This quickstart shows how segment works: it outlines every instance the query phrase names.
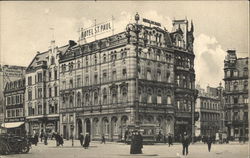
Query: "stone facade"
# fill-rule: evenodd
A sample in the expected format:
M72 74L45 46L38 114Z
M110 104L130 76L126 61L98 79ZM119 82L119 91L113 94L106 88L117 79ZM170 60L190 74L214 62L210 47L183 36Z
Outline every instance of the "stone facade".
M60 124L60 131L66 139L73 135L77 139L80 133L90 133L92 139L100 139L103 134L109 141L120 140L124 137L125 130L136 124L136 116L138 111L138 119L141 127L152 127L154 128L144 130L142 134L155 135L159 133L166 134L180 135L185 131L191 133L192 117L192 111L194 113L195 91L194 87L195 79L195 75L193 67L194 54L192 49L193 37L193 25L191 25L191 30L188 32L188 21L174 21L175 30L171 33L158 27L150 27L137 24L141 29L137 37L135 32L131 27L124 32L105 38L81 45L77 45L68 49L65 53L60 54ZM138 79L138 93L136 93L136 85ZM139 104L138 108L135 104Z
M10 133L18 135L25 135L25 124L24 126L25 120L24 106L25 102L24 98L25 92L25 78L22 79L10 82L7 82L4 90L5 110L5 118L4 123L2 126L7 128L8 129L7 132ZM14 125L13 128L8 128L9 124Z
M222 109L223 105L221 103L221 98L220 94L221 88L222 87L214 88L208 86L206 91L198 86L195 87L199 90L197 101L196 99L196 111L199 112L199 119L196 123L196 130L195 132L196 136L210 136L208 135L214 136L220 131L222 127L221 122Z
M224 68L225 76L224 74L225 88L225 95L224 93L225 101L225 109L226 113L225 117L226 117L225 123L228 129L228 135L238 139L242 137L248 137L248 97L248 58L237 58L236 51L234 50L228 50L227 55L224 61Z
M59 53L65 52L70 46L70 44L60 47L55 46L55 41L51 41L51 45L48 51L42 53L38 52L28 67L26 71L26 89L25 102L26 124L26 129L30 134L43 132L52 133L53 131L58 132L59 130L59 65L58 61L59 57Z
M4 110L5 112L4 105L4 89L6 85L7 82L9 82L17 80L23 78L25 74L25 69L27 68L22 66L6 65L0 65L0 125L3 121L4 123ZM0 132L1 134L1 130Z

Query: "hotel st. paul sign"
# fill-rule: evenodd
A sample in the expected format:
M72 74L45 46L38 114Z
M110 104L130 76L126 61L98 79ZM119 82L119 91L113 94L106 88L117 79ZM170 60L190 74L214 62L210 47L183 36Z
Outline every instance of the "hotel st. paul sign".
M95 25L85 29L81 28L80 33L80 39L86 39L94 37L96 38L96 36L97 36L104 33L112 31L114 29L113 26L113 20L109 20L107 21L102 23L96 24Z

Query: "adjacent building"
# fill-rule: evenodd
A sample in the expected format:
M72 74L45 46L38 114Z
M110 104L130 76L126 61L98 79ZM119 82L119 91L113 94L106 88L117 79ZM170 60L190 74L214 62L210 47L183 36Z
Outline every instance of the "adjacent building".
M215 88L208 86L207 87L206 92L204 88L203 90L198 84L196 87L199 91L197 100L196 101L196 111L199 112L199 120L195 122L196 128L195 135L198 136L216 136L216 132L217 133L221 132L223 128L222 129L223 111L223 104L221 101L221 88L222 90L221 84L219 87Z
M248 136L248 96L248 57L244 58L237 58L237 55L235 50L228 50L224 62L224 72L225 90L224 94L225 100L225 113L226 111L225 120L225 125L227 126L228 130L228 135L237 139L244 137L247 138Z
M102 134L109 140L121 140L124 136L126 130L133 126L138 126L143 127L143 134L146 135L167 134L179 135L186 131L191 135L192 127L192 122L199 117L194 113L195 105L195 81L193 43L193 23L189 31L187 20L175 20L173 23L173 31L170 33L160 27L153 25L148 26L136 23L127 25L126 31L108 37L83 44L79 44L72 47L61 53L59 62L60 72L60 131L64 138L68 138L71 136L78 138L80 133L90 133L92 139L101 139Z
M65 52L71 45L67 45L60 47L55 46L55 41L51 41L51 44L49 50L42 53L38 52L26 70L26 88L25 103L26 125L26 129L31 135L35 132L39 133L44 132L50 133L59 131L59 62L58 64L59 57L59 53Z
M4 93L3 93L7 82L10 82L23 78L25 74L25 69L27 68L22 66L6 65L0 65L0 124L4 122L4 115L5 111L4 106L5 105L4 98ZM1 127L0 129L0 134L1 132Z
M2 125L2 127L6 128L8 133L10 133L18 135L25 135L25 118L24 107L25 101L24 97L25 93L25 78L23 78L19 80L8 82L7 82L4 90L5 106L4 105L5 113L5 117L4 122Z

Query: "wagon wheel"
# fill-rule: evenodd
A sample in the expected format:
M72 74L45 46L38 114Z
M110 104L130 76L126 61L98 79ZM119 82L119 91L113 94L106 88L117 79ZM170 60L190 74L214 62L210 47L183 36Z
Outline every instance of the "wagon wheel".
M26 144L24 144L21 151L23 153L28 153L30 149L30 147Z

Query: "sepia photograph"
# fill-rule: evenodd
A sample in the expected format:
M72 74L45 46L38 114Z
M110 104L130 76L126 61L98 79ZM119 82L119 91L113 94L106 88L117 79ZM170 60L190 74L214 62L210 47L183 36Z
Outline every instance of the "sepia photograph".
M147 1L102 1L94 0L92 1L0 1L0 158L155 158L250 158L249 129L250 118L249 93L249 1Z

